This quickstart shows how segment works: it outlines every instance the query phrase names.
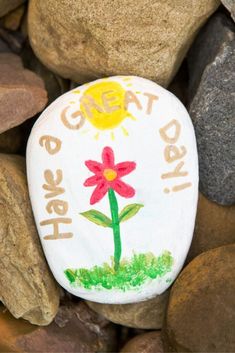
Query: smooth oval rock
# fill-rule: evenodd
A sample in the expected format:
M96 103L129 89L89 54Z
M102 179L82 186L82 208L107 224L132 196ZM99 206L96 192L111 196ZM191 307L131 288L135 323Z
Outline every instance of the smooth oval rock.
M166 319L162 335L165 352L235 352L235 299L234 295L235 287L235 244L221 247L205 252L194 259L181 273L171 290Z
M56 279L65 289L78 296L97 302L122 304L136 302L153 297L164 292L175 279L182 267L189 248L193 232L198 193L198 166L196 145L193 127L187 111L177 98L165 89L148 80L131 76L119 76L95 81L68 92L59 98L44 111L34 126L27 146L27 163L29 190L35 218L44 250L49 264Z
M161 331L155 331L151 332L145 333L138 335L132 339L121 349L120 353L137 353L135 352L142 353L163 353L163 347L161 337Z
M129 304L104 304L87 301L88 306L101 315L112 322L124 326L141 329L161 329L163 325L163 321L165 317L168 301L169 295L169 291L167 291L162 294L155 297L149 300L146 300L142 302Z
M150 1L144 0L130 0L126 2L115 2L108 0L104 1L94 0L90 3L86 1L67 0L62 2L56 2L52 0L31 0L29 6L28 24L29 30L29 36L32 47L39 58L49 69L66 78L82 83L102 77L121 74L142 76L157 82L163 86L167 86L177 71L198 30L219 5L219 0L199 0L190 2L190 6L183 0Z
M226 245L235 243L235 205L231 206L222 206L218 204L207 199L204 195L200 193L198 202L198 206L194 233L191 246L187 257L187 261L191 260L198 255L202 253L211 249Z
M37 325L48 325L53 319L57 313L59 302L59 289L50 272L43 254L34 221L28 194L25 165L25 158L18 156L0 154L0 300L16 318L23 318Z

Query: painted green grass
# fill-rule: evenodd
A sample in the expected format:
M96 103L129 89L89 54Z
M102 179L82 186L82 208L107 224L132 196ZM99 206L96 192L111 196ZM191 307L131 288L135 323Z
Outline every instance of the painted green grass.
M173 258L170 252L166 251L163 254L157 257L151 253L143 254L136 254L129 260L123 259L120 263L118 270L114 270L113 258L111 267L108 263L105 263L101 266L95 266L90 269L83 268L77 269L66 269L64 273L72 286L81 286L87 289L118 289L124 291L131 289L137 288L147 280L154 279L165 276L167 273L171 272L173 263Z

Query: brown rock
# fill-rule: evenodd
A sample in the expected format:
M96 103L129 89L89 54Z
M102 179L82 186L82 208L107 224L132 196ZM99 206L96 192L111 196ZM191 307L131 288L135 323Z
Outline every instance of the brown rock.
M47 96L43 82L39 77L32 72L23 68L20 58L14 54L8 53L1 53L0 56L0 133L20 124L42 110L45 106L47 102Z
M200 193L199 199L198 206L195 229L191 247L188 256L187 261L192 259L201 253L214 248L225 245L235 243L235 206L221 206L215 203L210 201L204 196Z
M191 262L182 272L172 287L171 292L163 335L164 351L169 352L235 352L235 248L235 244L232 244L211 250L200 255Z
M9 130L1 134L0 135L0 152L3 153L17 153L19 150L21 146L23 139L23 138L20 127L16 127L14 128Z
M161 329L166 309L168 298L169 293L165 291L165 293L154 298L146 301L132 304L116 305L118 304L103 304L87 301L87 304L94 310L105 317L109 320L115 323L130 327L146 329Z
M121 353L163 353L163 349L161 337L161 332L159 331L152 331L154 332L150 332L139 335L130 340L126 345L122 348Z
M21 21L25 12L26 6L23 4L5 16L1 21L4 27L9 30L15 31L20 27Z
M49 270L42 251L38 235L35 226L29 199L25 171L25 161L23 157L0 154L0 299L16 318L22 317L34 324L43 325L49 324L53 319L57 312L59 301L59 290Z
M83 302L76 305L66 306L61 306L54 322L46 327L38 327L30 324L22 320L17 320L12 317L9 312L4 311L2 307L0 311L0 352L45 352L56 353L60 352L67 353L75 353L110 352L115 349L116 341L116 336L115 327L106 320L100 317L89 309Z
M219 0L201 0L186 2L182 0L169 0L163 1L131 0L127 2L106 0L107 1L93 0L92 2L86 1L67 0L62 2L56 2L52 0L31 0L29 8L29 35L33 49L41 61L52 70L64 77L82 83L100 77L123 74L132 75L137 75L151 79L165 86L167 86L179 67L196 33L210 15L215 11L219 4Z
M26 1L24 0L0 0L0 17L4 16L4 15L13 10Z

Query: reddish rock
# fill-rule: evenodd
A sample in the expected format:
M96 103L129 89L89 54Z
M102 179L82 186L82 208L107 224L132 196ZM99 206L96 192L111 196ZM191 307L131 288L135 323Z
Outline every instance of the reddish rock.
M115 326L88 308L84 302L67 306L61 306L57 315L53 323L46 327L39 327L32 325L21 319L15 320L8 311L2 307L0 310L0 352L41 352L45 352L56 353L60 352L67 353L77 353L108 352L115 351L116 347L116 330Z
M42 80L34 73L28 70L24 69L20 58L14 54L8 53L1 53L0 56L0 133L5 131L22 123L26 120L32 117L39 112L43 110L47 102L47 94Z
M163 353L163 348L161 336L161 332L159 331L152 331L154 332L150 332L139 335L130 340L122 349L120 353Z

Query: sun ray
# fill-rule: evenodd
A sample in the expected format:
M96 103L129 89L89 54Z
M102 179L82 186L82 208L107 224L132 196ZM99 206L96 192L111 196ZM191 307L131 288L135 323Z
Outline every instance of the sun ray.
M131 114L126 117L129 117L131 120L136 121L138 120L133 116Z
M75 104L75 101L70 101L69 104Z
M97 140L99 139L100 133L98 132L94 135L94 139Z
M130 84L127 84L127 87L131 87L132 86L131 82Z
M91 129L84 129L86 130L82 130L81 133L84 134L88 133L90 130Z
M115 136L113 130L110 135L113 142L115 140Z
M125 137L126 135L126 137L129 136L129 132L127 130L124 126L121 126L122 131Z
M123 78L123 81L130 81L131 79L131 77L127 77Z
M80 94L82 92L79 90L74 90L73 93L76 94Z

